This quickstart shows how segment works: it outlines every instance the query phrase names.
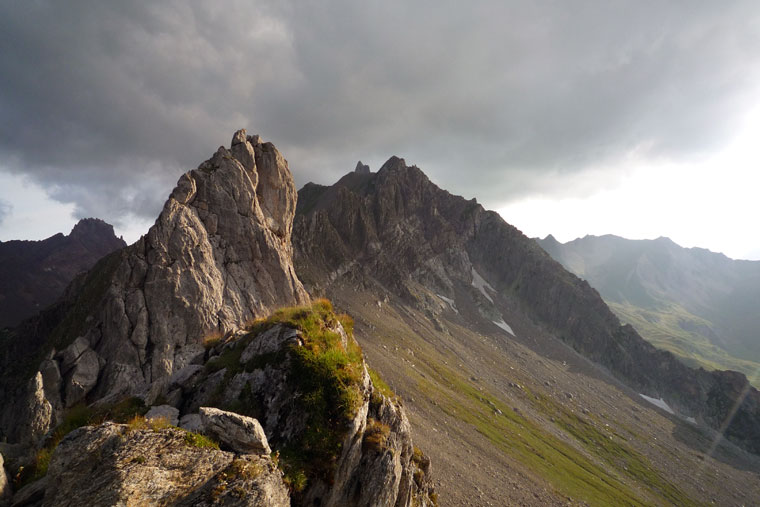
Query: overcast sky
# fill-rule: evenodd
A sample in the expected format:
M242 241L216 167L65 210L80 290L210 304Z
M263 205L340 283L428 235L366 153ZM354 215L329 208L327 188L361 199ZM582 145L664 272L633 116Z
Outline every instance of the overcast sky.
M588 234L610 233L637 238L668 236L686 246L700 246L741 258L760 258L757 203L760 126L760 2L751 1L441 1L199 1L123 2L96 0L44 1L0 2L0 240L19 238L38 239L70 229L77 217L94 216L108 220L131 242L148 229L181 172L196 167L242 127L275 143L288 160L299 187L309 181L331 184L361 159L375 169L393 154L421 168L442 188L479 201L531 236L552 234L564 241Z

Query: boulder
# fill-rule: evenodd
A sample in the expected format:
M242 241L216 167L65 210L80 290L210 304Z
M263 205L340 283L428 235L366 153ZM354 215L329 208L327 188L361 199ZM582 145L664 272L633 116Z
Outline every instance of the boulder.
M44 477L23 487L14 494L10 503L11 507L32 506L38 506L42 503L49 481L47 477Z
M82 336L79 336L67 347L60 353L61 363L61 368L63 373L67 373L75 364L83 353L90 348L89 342Z
M217 439L226 446L235 451L244 454L250 454L269 455L271 451L265 433L257 419L209 407L201 407L199 411L204 431Z
M177 426L179 422L179 410L173 406L167 405L152 406L145 415L146 420L162 418L166 419L169 424L173 426Z
M191 364L176 372L169 378L169 386L184 387L192 383L197 378L199 373L203 371L203 366L195 364Z
M181 417L179 421L179 427L188 431L197 433L203 431L203 425L202 420L200 415L196 413L188 414Z
M300 331L278 324L264 332L259 334L244 350L241 355L240 360L241 364L245 364L256 356L280 351L286 344L302 344L302 340L300 337Z
M204 446L188 438L185 431L170 428L158 431L148 430L130 430L128 426L108 423L97 426L84 427L74 431L65 437L52 456L47 476L48 483L44 495L44 506L71 505L204 505L290 506L290 499L280 473L269 456L254 456L238 457L231 453Z

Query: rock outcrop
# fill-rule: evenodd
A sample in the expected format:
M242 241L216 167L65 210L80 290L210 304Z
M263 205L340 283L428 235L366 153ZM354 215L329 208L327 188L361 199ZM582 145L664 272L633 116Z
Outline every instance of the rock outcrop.
M206 447L198 447L185 431L174 429L131 429L126 425L106 423L98 426L81 428L70 433L57 447L49 466L43 506L70 505L195 505L290 506L289 495L280 473L269 456L239 454Z
M41 241L15 241L0 242L0 328L12 327L50 305L63 294L66 287L78 273L88 270L102 257L127 245L122 239L116 237L112 226L101 220L93 218L87 218L79 221L73 228L69 235L57 234Z
M402 158L391 157L376 174L349 173L331 187L308 184L300 191L294 230L296 265L300 277L313 292L331 296L331 287L340 282L382 294L393 293L403 301L429 313L431 308L451 305L460 294L469 301L468 308L474 308L481 325L496 325L513 335L503 316L515 312L548 330L582 354L606 368L633 389L656 398L664 398L673 408L714 428L724 430L727 438L754 452L760 454L760 395L742 375L731 372L710 372L688 368L668 352L658 350L642 339L631 326L623 326L594 289L566 270L529 239L494 212L486 210L475 201L454 196L434 185L416 166L408 167Z
M47 372L60 371L49 376L51 384L41 386L47 403L53 408L51 423L57 422L62 410L78 403L137 393L150 399L164 393L171 375L204 358L203 340L226 334L280 306L306 303L310 299L293 270L290 236L297 195L286 161L272 144L262 142L258 136L246 136L243 130L235 133L230 149L220 147L213 157L180 178L153 227L134 244L103 259L90 272L72 285L65 301L37 321L20 329L18 342L34 344L48 356ZM14 441L29 440L30 435L20 435L30 426L13 415L1 418L3 433ZM2 395L2 399L12 398L24 410L38 391L18 390Z
M428 505L433 492L428 466L423 466L413 447L409 423L399 400L383 395L371 381L356 341L335 316L327 302L319 301L312 307L295 310L290 316L275 314L269 322L259 323L250 332L219 345L212 352L204 372L181 391L183 419L197 411L200 415L200 430L216 438L228 448L240 452L265 454L270 447L279 452L298 505L338 506L343 505ZM206 405L225 407L238 413L211 408Z

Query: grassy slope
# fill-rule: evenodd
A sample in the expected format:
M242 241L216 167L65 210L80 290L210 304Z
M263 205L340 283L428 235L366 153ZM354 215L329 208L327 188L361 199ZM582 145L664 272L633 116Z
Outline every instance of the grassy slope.
M391 372L386 361L378 361L377 367L402 390L406 399L421 399L463 428L463 432L475 431L518 468L519 472L537 484L548 483L554 497L593 505L649 505L658 504L697 505L697 501L682 489L632 443L648 445L649 436L635 433L607 423L598 415L577 413L538 390L534 393L524 383L519 390L519 401L471 377L469 367L452 367L463 359L446 344L430 340L426 331L413 325L402 315L389 316L392 310L383 306L381 320L360 314L365 307L374 312L373 305L351 307L351 313L365 322L372 321L372 334L381 339L380 343L364 343L365 350L383 347L382 355L389 359L387 350L406 350L413 350L412 360L392 361ZM430 423L447 432L450 438L457 440L453 426L434 418ZM483 369L477 368L478 374L488 375ZM369 338L361 332L359 338ZM493 458L480 457L488 462Z
M645 457L625 444L625 439L612 432L603 432L598 426L552 402L551 398L538 396L534 404L536 409L548 417L552 417L558 425L580 444L581 449L558 438L534 422L513 410L491 394L475 388L450 369L432 364L425 364L432 369L432 376L438 383L420 379L420 390L437 401L446 413L471 425L500 449L514 457L533 472L546 479L561 493L594 505L648 505L657 497L678 505L692 505L696 503L674 485L664 479ZM632 487L631 482L642 488L643 494Z
M703 335L683 329L679 323L685 322L698 326L712 327L711 323L694 315L677 305L672 304L666 307L655 309L643 309L631 304L612 303L606 302L622 322L631 324L643 337L659 348L668 350L684 360L686 364L711 370L728 369L743 372L756 387L760 387L760 363L735 357L713 344Z

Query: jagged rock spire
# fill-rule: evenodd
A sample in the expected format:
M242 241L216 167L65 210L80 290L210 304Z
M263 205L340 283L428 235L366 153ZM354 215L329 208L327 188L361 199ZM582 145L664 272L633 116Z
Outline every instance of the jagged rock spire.
M355 168L354 172L360 174L370 174L370 168L368 165L364 164L360 161L358 161Z
M43 400L53 408L52 425L63 409L84 400L91 401L127 393L144 395L150 400L163 392L170 375L204 355L203 339L236 329L278 307L308 303L309 298L293 268L290 234L298 196L286 161L274 146L241 130L235 133L229 150L221 146L209 160L181 176L154 225L138 242L100 262L71 294L74 310L82 314L56 338L62 350L51 350L40 382L29 384L27 400ZM5 433L16 433L29 425L3 420Z

